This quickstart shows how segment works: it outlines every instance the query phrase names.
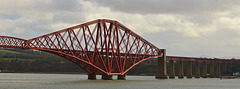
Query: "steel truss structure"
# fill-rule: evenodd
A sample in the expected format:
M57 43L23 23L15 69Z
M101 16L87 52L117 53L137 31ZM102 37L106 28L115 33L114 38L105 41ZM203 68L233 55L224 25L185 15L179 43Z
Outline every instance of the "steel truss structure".
M120 23L116 21L104 19L100 19L82 24L68 28L48 34L42 36L27 40L14 37L4 36L0 36L0 47L8 47L19 48L34 49L49 52L55 54L64 58L74 63L82 68L90 74L95 75L123 75L133 67L138 64L145 60L152 58L159 57L163 57L163 51L155 46ZM235 60L218 59L200 58L191 57L187 57L167 56L167 60L173 60L196 61L219 62L233 63Z
M65 58L70 61L74 63L82 68L90 74L109 75L123 75L133 67L143 61L151 58L158 57L162 57L162 51L158 48L129 29L123 25L116 21L104 19L100 19L82 24L68 28L48 34L42 36L27 40L13 37L4 36L0 36L0 47L11 47L18 48L35 49L52 53Z

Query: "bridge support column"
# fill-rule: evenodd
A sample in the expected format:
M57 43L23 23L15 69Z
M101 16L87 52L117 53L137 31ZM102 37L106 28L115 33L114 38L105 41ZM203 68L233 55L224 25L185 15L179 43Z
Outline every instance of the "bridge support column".
M195 70L195 76L193 77L197 78L200 78L200 65L199 61L196 61Z
M221 77L221 65L220 67L221 63L219 61L217 65L216 77L219 78Z
M232 75L233 73L232 68L232 64L234 63L228 63L228 66L227 64L228 69L230 69Z
M207 74L207 62L204 62L202 70L202 78L207 78L208 77Z
M88 74L88 80L96 80L96 75L94 74Z
M105 80L113 80L112 75L102 75L102 79Z
M209 77L212 78L216 77L215 76L214 63L215 62L211 62L210 65L210 73Z
M227 70L227 63L223 63L223 72L226 72Z
M233 73L232 69L233 63L228 63L227 68L231 71L231 75L233 75Z
M168 78L167 74L166 61L166 49L162 49L163 54L161 58L160 56L158 59L157 71L156 78L159 79L167 79Z
M229 67L228 65L229 69L233 70L232 69L232 64L234 63L229 63Z
M181 59L179 62L179 69L178 78L184 78L183 63L183 61Z
M169 63L170 61L170 69L169 74L169 78L174 79L175 77L175 65L174 60L170 60Z
M126 75L118 75L118 78L116 79L121 80L126 80Z
M192 78L192 61L188 61L187 70L187 78Z

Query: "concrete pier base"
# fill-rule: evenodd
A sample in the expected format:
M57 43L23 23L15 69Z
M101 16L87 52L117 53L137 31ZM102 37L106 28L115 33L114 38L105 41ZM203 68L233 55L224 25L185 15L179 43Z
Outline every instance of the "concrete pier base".
M170 79L174 79L175 77L175 65L173 64L175 64L173 60L168 61L170 62L170 66L169 77Z
M126 80L126 75L118 75L117 79L120 80Z
M211 62L210 65L210 72L209 76L210 78L214 78L215 76L214 63L215 62Z
M200 78L200 65L199 61L196 61L195 70L194 78L195 77L196 78Z
M88 80L96 80L96 75L90 74L88 74Z
M112 75L102 75L102 79L105 80L113 80Z
M207 78L208 77L207 72L207 62L204 62L202 70L202 78Z
M184 78L183 63L183 61L181 59L179 62L179 69L178 78L181 78L179 79Z
M158 59L157 69L157 73L155 78L158 79L168 79L167 73L166 62L166 49L162 49L163 54L161 58L160 56Z
M192 61L188 61L187 68L187 76L186 74L187 78L192 78Z

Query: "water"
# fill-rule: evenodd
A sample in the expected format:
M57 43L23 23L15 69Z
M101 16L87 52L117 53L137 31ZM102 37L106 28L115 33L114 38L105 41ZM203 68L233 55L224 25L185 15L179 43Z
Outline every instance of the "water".
M19 73L0 73L0 89L240 89L239 79L223 79L213 78L201 79L203 78L198 79L192 78L194 79L168 79L160 80L154 78L156 77L152 76L127 76L127 80L100 80L101 76L97 76L98 80L87 80L87 75L71 74L39 74ZM116 79L116 76L113 77Z

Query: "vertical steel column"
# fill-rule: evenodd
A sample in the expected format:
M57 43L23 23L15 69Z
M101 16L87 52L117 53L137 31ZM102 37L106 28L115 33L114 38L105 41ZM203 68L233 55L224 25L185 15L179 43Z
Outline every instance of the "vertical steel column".
M200 65L199 61L196 61L195 70L195 76L193 77L197 78L200 78Z
M188 61L187 72L187 78L192 78L192 61Z
M179 63L179 67L178 78L184 78L183 63L183 60L180 60Z
M204 62L202 70L202 78L207 78L208 77L207 74L207 62Z
M158 57L158 61L157 70L156 78L159 79L167 79L168 78L167 73L167 72L166 68L167 70L166 65L166 49L162 49L163 54L162 57Z
M170 69L169 74L169 78L174 79L175 77L175 65L174 60L170 60L169 63L170 61Z
M209 77L212 78L216 77L215 76L215 72L214 68L215 70L214 66L214 62L211 62L210 65L210 73Z

